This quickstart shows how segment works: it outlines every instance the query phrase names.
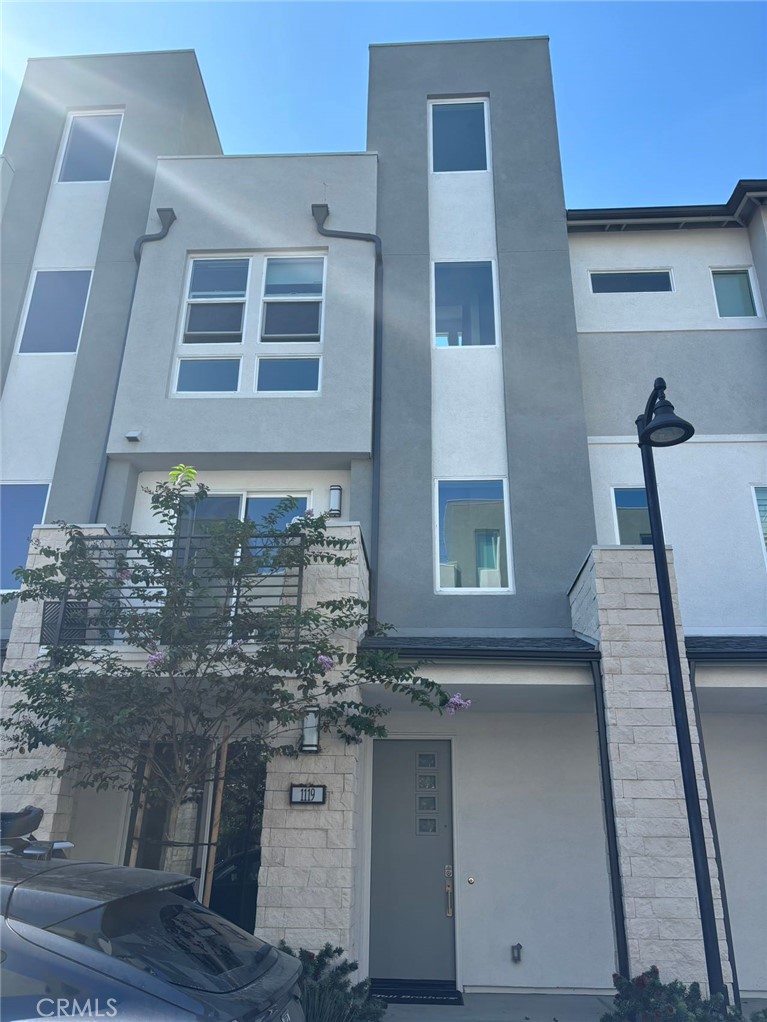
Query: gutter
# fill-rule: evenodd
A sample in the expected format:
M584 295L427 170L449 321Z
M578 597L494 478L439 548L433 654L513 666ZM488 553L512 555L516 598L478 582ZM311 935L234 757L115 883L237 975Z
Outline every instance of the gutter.
M136 292L138 274L142 250L145 243L160 240L166 237L172 225L177 218L173 208L157 208L156 212L161 224L161 231L151 234L144 234L137 239L132 250L136 264L123 338L120 351L119 367L116 376L110 406L109 421L104 440L103 450L101 455L89 521L95 523L98 519L99 506L103 495L108 458L107 454L109 437L115 409L119 383Z
M326 237L362 241L375 244L374 313L373 407L372 426L372 471L371 518L369 551L370 567L369 629L376 620L377 602L377 578L379 559L381 460L382 348L383 326L383 267L381 238L375 234L327 229L324 225L329 215L329 206L325 204L312 204L311 209L319 234Z

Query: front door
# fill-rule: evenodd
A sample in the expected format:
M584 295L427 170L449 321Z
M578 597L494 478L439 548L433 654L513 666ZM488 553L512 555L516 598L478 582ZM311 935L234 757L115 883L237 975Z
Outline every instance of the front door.
M389 740L374 742L371 902L370 975L375 979L419 980L446 983L455 981L455 943L454 938L452 808L450 741Z

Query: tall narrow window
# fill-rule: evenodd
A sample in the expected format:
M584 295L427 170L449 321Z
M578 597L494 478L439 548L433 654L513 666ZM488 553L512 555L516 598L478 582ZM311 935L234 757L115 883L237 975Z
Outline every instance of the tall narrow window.
M439 589L507 589L509 584L504 487L502 480L438 481L437 496L439 558Z
M99 114L97 115L77 115L71 118L68 137L59 175L59 182L87 182L110 181L121 120L121 114Z
M91 270L64 270L46 271L40 270L36 274L19 350L22 353L71 353L77 350L81 333L85 309L91 278Z
M42 523L48 491L48 484L2 484L0 490L0 590L14 590L20 588L20 584L13 574L14 570L26 565L30 536L34 526Z
M321 334L321 315L324 259L320 258L268 258L266 268L262 332L261 339L265 342L319 342Z
M435 263L435 343L437 347L459 347L485 345L494 345L496 341L492 267L491 262Z
M646 492L644 488L615 488L614 494L619 540L620 545L648 545L652 543L649 515L647 504Z
M712 272L718 310L720 317L751 317L756 316L756 310L748 270L716 270Z
M488 168L485 122L485 103L479 102L442 103L432 103L432 168L434 172L483 171Z
M766 551L767 549L767 487L755 487L755 494L758 514L763 537Z

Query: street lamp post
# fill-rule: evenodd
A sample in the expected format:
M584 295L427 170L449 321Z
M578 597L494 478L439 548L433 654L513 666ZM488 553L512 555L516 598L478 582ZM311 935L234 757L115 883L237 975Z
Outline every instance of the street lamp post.
M689 725L672 598L652 447L669 447L683 443L694 434L694 426L675 415L673 405L665 398L666 382L661 378L657 378L643 414L636 419L639 446L641 452L646 494L659 596L661 618L664 637L674 717L701 919L701 924L710 994L721 993L727 997L722 971L710 874Z

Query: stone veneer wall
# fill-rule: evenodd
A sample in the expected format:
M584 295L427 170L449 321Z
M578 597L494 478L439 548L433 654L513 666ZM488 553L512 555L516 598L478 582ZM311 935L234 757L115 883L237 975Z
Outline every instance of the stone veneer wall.
M261 842L262 854L255 933L274 944L283 938L290 946L317 950L327 941L343 947L350 958L357 957L355 878L359 864L357 842L360 790L360 747L322 736L320 754L302 754L298 759L276 758L269 764ZM345 567L317 565L306 568L304 582L304 607L322 599L350 597L368 600L368 575L358 526L337 526L329 528L330 533L354 540L355 563ZM327 803L317 807L288 806L290 783L327 785ZM360 636L348 633L338 639L347 651L355 650Z
M697 981L706 987L706 968L693 862L671 698L652 548L651 547L594 547L570 591L573 628L578 633L599 642L602 655L607 732L630 963L632 976L656 964L665 980ZM689 667L681 660L719 934L719 945L725 982L731 986L732 974L725 935L719 873L708 815L708 796L701 762L699 727L690 689ZM673 556L669 548L668 557L676 622L680 620ZM677 623L679 647L684 650L684 635Z
M8 811L17 811L29 804L42 808L45 814L36 836L42 840L66 840L69 836L69 827L73 806L71 788L66 778L45 777L35 781L16 781L19 775L42 766L59 765L65 758L60 751L53 749L37 749L34 753L23 756L16 754L4 755L0 764L1 776L0 787L4 808ZM43 608L43 604L30 602L17 603L4 665L6 671L28 668L39 658ZM64 548L67 536L60 526L49 525L34 528L26 565L28 569L40 567L49 560L40 551L40 546ZM4 714L19 697L16 691L2 687L0 691L0 713ZM85 536L102 536L110 534L106 528L95 525L82 529Z

